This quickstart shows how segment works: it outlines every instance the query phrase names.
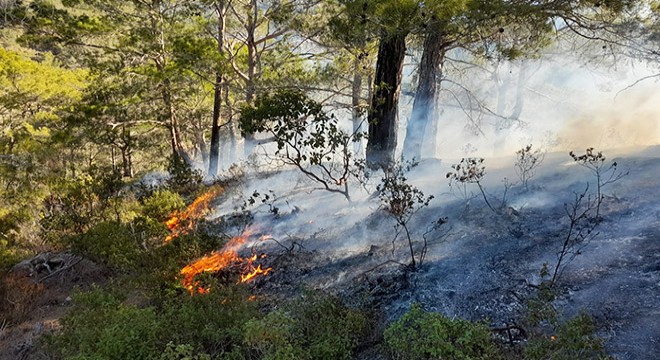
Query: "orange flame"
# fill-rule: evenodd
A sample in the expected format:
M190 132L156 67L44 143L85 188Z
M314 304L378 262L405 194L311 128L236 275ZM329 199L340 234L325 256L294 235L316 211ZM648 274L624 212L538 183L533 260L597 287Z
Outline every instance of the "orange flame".
M171 232L164 240L164 244L181 235L187 234L194 227L194 220L198 219L204 216L209 207L210 203L225 191L220 185L214 185L206 192L197 198L184 210L180 212L174 212L165 224Z
M202 294L207 293L211 290L200 287L198 282L194 280L195 276L204 272L216 272L236 263L240 263L244 269L244 274L241 273L240 282L245 283L260 275L267 275L273 268L262 269L261 264L254 268L254 263L258 258L256 254L248 258L243 258L238 255L238 250L248 239L253 233L254 229L246 229L242 234L231 239L220 251L216 251L195 261L181 269L180 273L183 277L182 284L192 295L195 292ZM263 254L261 258L266 257Z

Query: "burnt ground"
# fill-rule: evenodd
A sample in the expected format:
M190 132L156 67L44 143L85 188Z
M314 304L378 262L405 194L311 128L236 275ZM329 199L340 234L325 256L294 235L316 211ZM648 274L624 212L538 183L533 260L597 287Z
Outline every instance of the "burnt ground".
M409 175L411 182L436 197L429 207L420 211L409 224L417 255L425 235L429 246L424 262L415 273L409 271L410 257L406 242L400 237L395 240L394 222L369 194L348 203L341 196L314 190L295 173L287 172L256 177L227 193L219 202L215 220L210 219L210 224L227 220L253 191L275 191L276 200L252 210L259 233L272 235L277 242L256 240L248 245L268 254L266 261L274 270L270 275L253 282L254 290L274 300L291 298L306 288L319 289L336 294L349 303L378 310L386 321L397 319L413 302L421 303L426 309L473 320L486 319L495 327L519 323L527 301L541 280L539 272L544 262L553 265L567 227L563 203L572 201L575 192L583 190L591 175L583 169L567 166L565 154L549 155L529 189L511 188L505 209L496 213L489 210L480 197L465 199L447 189L445 174L452 162L425 161ZM660 182L660 147L646 152L623 156L616 159L631 174L606 188L598 234L565 269L559 283L560 296L554 303L566 319L584 309L594 317L599 335L603 337L609 353L623 360L660 358ZM0 359L46 359L34 346L34 339L59 327L58 319L71 309L69 298L74 288L107 281L107 273L104 269L86 260L69 255L45 254L42 258L16 266L13 279L26 288L3 295L26 297L13 302L31 304L23 309L10 309L17 313L10 324L0 324ZM504 168L489 170L484 184L493 198L501 196L501 178L513 174ZM358 355L357 359L381 359L377 347L369 346ZM449 221L438 230L429 232L430 224L443 216ZM60 268L43 269L40 264L53 258ZM242 219L237 219L235 232L242 232ZM228 231L226 222L220 227Z
M287 297L305 287L322 289L338 294L348 301L379 308L387 319L393 320L406 311L411 303L420 302L426 309L440 312L450 317L459 317L473 320L486 319L495 327L520 323L527 302L541 281L540 270L545 262L553 266L567 228L564 203L570 203L591 179L588 170L568 165L560 155L548 157L544 166L550 168L533 179L531 190L511 189L507 203L511 206L498 214L489 210L479 196L466 201L440 190L435 193L439 203L421 211L410 224L417 249L421 246L421 239L431 223L441 217L449 217L443 230L426 234L429 244L425 262L415 273L408 272L409 255L405 241L400 238L394 242L393 222L384 211L373 205L345 204L334 209L321 193L313 204L302 202L295 214L274 216L264 213L254 220L283 244L294 240L304 246L287 254L282 247L261 243L254 244L277 256L271 257L272 275L256 284L263 292ZM601 211L603 219L596 229L597 234L565 268L558 282L560 295L555 304L563 318L574 316L582 309L594 317L598 335L604 338L607 350L619 359L660 359L660 196L659 190L660 156L655 156L631 155L616 159L630 175L604 189L605 197ZM411 177L422 188L431 188L428 183L444 181L445 164L432 163L420 174L411 173ZM494 181L486 186L496 195L498 182ZM488 175L499 179L505 171L494 170ZM286 203L291 204L302 198L290 197ZM317 224L308 230L301 224Z

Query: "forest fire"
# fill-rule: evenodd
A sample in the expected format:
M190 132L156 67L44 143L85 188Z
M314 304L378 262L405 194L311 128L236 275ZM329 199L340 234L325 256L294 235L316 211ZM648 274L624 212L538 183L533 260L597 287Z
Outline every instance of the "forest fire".
M198 197L184 210L180 212L174 212L165 224L171 233L164 240L164 244L166 244L178 236L187 234L191 230L194 225L194 220L198 219L204 216L209 207L210 203L225 191L220 185L215 185L206 192Z
M181 269L180 274L184 276L182 282L183 286L193 295L196 292L201 294L206 293L211 289L201 287L198 281L194 279L196 275L207 272L217 272L223 269L235 266L240 267L240 283L246 283L258 276L268 274L273 268L262 269L261 263L255 267L254 261L265 257L265 255L258 256L255 254L248 258L243 258L238 255L238 250L248 239L253 233L254 229L246 229L242 234L233 238L221 249L199 259Z

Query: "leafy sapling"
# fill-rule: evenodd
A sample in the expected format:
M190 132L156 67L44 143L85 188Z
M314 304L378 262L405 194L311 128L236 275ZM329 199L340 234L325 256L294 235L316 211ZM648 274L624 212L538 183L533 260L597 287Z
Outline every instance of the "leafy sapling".
M584 155L576 155L572 150L569 154L576 163L591 170L596 177L597 188L595 197L589 193L589 183L581 193L576 193L573 202L564 204L564 207L568 221L568 227L562 241L562 246L558 254L557 262L552 273L551 283L553 286L557 283L566 264L580 254L582 250L597 234L595 230L601 221L600 210L604 197L602 190L606 185L612 184L628 174L619 170L617 162L612 162L609 166L605 165L605 156L600 152L595 153L593 148L588 148Z
M514 166L522 185L527 190L529 190L528 184L531 178L536 175L536 171L543 161L545 157L545 153L539 149L533 149L532 143L516 151L517 160Z
M420 190L416 187L408 183L408 180L405 175L411 168L417 165L417 163L408 163L405 165L398 163L392 166L385 171L385 175L377 187L377 191L381 202L396 222L396 234L398 235L401 229L404 231L409 247L411 259L411 267L413 271L417 269L417 263L413 243L408 226L409 222L415 214L421 209L428 206L429 202L435 197L431 195L427 196ZM420 257L420 261L422 261L426 251L425 247L421 252Z
M274 155L281 163L295 167L308 178L321 185L322 189L343 195L350 202L349 183L350 178L358 178L364 167L353 158L351 149L354 142L358 142L363 138L363 133L348 133L340 128L337 118L325 112L321 104L309 98L300 91L283 90L273 94L267 94L257 98L254 106L246 106L241 110L240 125L242 130L247 133L264 132L271 136L269 140L275 143L277 147Z
M484 158L463 158L459 163L451 166L454 171L446 173L446 178L448 178L451 186L458 185L462 187L464 194L466 194L466 184L476 184L478 187L487 205L493 212L497 212L488 199L481 182L485 174Z
M595 220L600 220L600 209L604 196L602 191L605 186L616 182L628 174L628 172L623 172L618 169L618 164L615 160L608 166L605 164L606 158L601 152L594 152L594 147L586 149L585 155L576 155L572 150L569 154L577 164L591 170L596 177L597 192Z

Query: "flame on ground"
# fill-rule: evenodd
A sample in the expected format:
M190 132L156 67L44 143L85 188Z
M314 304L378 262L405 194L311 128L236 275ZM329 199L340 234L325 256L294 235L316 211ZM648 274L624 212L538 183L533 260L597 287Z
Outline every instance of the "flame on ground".
M231 266L239 266L241 274L239 282L245 283L260 275L267 275L273 268L262 269L262 265L254 266L254 262L259 258L264 258L265 254L259 257L256 254L248 258L243 258L238 255L238 251L253 233L255 229L246 229L242 234L233 238L221 249L199 259L181 269L180 274L183 275L182 284L192 295L196 292L201 294L208 293L210 289L201 287L198 281L194 280L195 276L201 273L208 272L217 272Z
M170 218L165 224L171 233L164 240L164 244L181 235L187 234L194 227L194 221L204 216L209 207L210 203L225 191L220 185L214 185L206 192L197 198L183 211L173 213Z

